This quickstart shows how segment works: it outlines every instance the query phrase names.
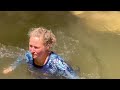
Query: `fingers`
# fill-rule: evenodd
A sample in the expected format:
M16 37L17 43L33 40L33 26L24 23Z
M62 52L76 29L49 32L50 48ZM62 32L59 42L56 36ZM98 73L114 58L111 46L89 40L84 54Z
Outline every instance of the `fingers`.
M12 71L12 67L10 67L8 68L3 70L3 74L6 74Z

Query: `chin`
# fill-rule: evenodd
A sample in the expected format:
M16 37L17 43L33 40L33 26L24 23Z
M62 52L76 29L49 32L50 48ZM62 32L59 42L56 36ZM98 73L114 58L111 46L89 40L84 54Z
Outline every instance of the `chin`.
M33 56L33 59L36 59L37 57L38 56Z

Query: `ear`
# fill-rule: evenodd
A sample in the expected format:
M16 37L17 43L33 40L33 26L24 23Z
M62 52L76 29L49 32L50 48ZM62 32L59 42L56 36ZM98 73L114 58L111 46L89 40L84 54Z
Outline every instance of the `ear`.
M46 47L48 51L50 50L50 46L49 43Z

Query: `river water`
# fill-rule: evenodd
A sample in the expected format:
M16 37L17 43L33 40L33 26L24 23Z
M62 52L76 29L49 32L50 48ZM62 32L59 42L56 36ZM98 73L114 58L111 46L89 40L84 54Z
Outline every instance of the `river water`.
M56 36L57 40L57 43L53 50L63 57L66 61L72 65L74 69L80 68L80 71L77 70L78 75L82 78L89 79L119 79L120 77L120 71L119 73L120 65L120 54L119 56L120 48L120 12L114 11L0 11L0 78L3 79L3 78L8 79L32 79L35 77L27 70L27 66L24 64L22 64L13 71L11 73L4 75L2 72L4 68L6 68L15 61L17 57L24 54L27 49L28 51L28 41L27 32L28 32L30 28L42 26L46 27L49 29L51 29Z

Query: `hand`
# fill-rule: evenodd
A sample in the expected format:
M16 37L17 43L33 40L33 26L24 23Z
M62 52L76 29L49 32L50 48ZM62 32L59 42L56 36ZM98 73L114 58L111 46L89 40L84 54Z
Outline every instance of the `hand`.
M12 67L8 67L8 68L3 70L3 74L6 74L12 71L13 70Z

